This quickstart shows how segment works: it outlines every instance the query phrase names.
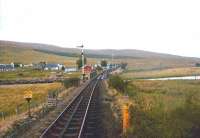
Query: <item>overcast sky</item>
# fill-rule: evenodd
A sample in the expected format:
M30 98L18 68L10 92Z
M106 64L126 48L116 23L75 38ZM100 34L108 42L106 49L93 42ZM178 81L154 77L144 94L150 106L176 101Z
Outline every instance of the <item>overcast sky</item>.
M19 41L45 43L54 44L66 47L74 47L83 43L87 48L100 49L106 48L113 49L137 49L174 54L186 56L193 56L200 57L200 0L0 0L0 39Z

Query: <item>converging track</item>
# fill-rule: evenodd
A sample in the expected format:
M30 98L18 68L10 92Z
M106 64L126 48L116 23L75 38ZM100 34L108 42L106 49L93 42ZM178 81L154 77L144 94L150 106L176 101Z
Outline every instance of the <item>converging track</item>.
M98 138L100 133L98 128L99 120L100 122L99 107L99 81L101 77L101 75L91 80L91 81L72 101L64 110L58 117L43 133L40 137L41 138L95 138L93 137Z

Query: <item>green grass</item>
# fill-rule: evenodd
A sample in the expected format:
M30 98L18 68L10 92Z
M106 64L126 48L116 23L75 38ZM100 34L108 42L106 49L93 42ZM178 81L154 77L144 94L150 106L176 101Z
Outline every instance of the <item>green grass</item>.
M42 71L30 69L18 69L14 71L4 72L0 72L0 79L3 80L12 80L21 79L25 79L40 78L48 77L52 74L51 73L50 71Z
M53 71L43 71L31 69L18 69L14 71L4 72L0 72L0 80L11 80L26 79L47 78L54 76L56 76L56 74L62 73L60 72L57 73ZM82 74L79 72L74 72L70 73L63 73L63 77L69 78L74 77L78 77Z

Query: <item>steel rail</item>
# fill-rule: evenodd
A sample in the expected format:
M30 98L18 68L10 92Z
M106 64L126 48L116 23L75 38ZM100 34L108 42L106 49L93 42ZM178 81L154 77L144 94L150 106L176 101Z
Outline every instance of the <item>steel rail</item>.
M99 75L97 76L90 81L79 93L79 94L74 97L66 107L59 115L51 124L50 126L45 129L45 131L41 134L40 138L42 138L49 132L47 131L51 131L51 129L55 124L56 126L56 122L60 120L59 119L66 113L64 112L67 112L70 107L74 105L71 104L74 104L78 98L82 95L80 94L84 94L84 92L85 92L87 88L89 88L92 82L96 79L97 79L97 81L93 88L92 93L93 93L98 82L98 77L101 75ZM63 133L66 128L61 132ZM89 101L90 102L91 100L91 96ZM85 120L85 115L84 117L84 122ZM80 101L76 104L81 103L79 103ZM81 127L82 129L82 126Z
M66 124L64 129L62 131L59 137L60 138L62 138L69 124L73 117L73 116L77 110L80 104L83 99L83 97L81 97L80 101L79 101L74 110L72 116L71 115L69 120L71 120Z
M98 79L94 87L93 88L92 92L90 96L90 97L86 110L83 121L82 122L81 128L79 132L78 138L81 138L81 135L83 131L83 128L85 124L86 118L88 114L88 112L90 105L93 95L93 94L95 90L99 80Z

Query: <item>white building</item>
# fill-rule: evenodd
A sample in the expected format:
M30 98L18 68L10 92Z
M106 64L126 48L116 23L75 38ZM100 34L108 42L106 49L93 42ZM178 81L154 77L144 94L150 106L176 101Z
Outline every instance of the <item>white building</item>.
M62 67L64 67L64 65L58 64L46 64L45 68L43 69L46 70L54 70L54 71L58 70L62 70Z
M64 70L65 73L72 72L77 72L79 70L75 67L65 67L65 72Z
M14 65L14 63L10 63L12 64L0 64L0 72L9 71L14 71L15 70Z

